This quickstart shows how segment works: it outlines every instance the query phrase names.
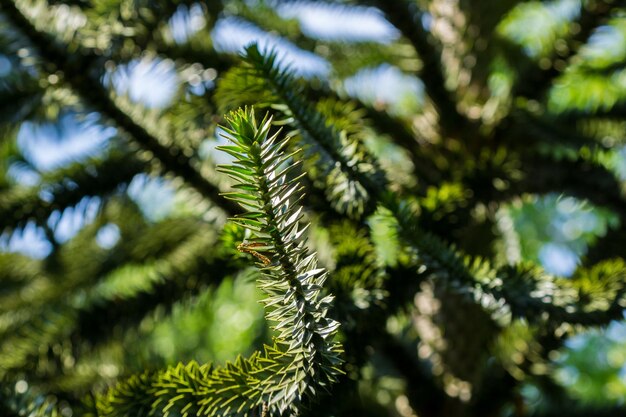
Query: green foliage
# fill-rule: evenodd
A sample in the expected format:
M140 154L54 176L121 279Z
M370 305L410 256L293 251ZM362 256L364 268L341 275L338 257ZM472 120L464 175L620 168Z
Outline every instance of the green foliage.
M218 369L193 362L153 374L144 374L119 384L102 398L98 408L102 414L111 416L148 415L192 415L249 416L261 411L278 416L290 408L295 411L304 398L333 382L339 372L341 346L331 342L339 323L326 317L332 297L318 298L326 277L324 269L317 267L314 255L309 255L300 237L307 228L299 229L302 209L296 205L301 197L301 185L289 175L295 165L288 163L293 154L285 154L283 150L289 138L278 140L276 135L269 136L271 120L264 119L258 127L252 110L233 113L227 119L231 127L225 130L232 145L218 148L237 158L232 164L219 168L237 182L233 187L238 191L225 194L248 211L232 220L253 232L249 240L241 244L260 259L261 275L258 286L267 295L263 302L268 310L267 319L275 323L276 338L272 347L268 346L248 359L241 358ZM272 258L256 253L267 252Z
M624 169L626 121L624 2L612 0L542 2L413 0L301 2L225 0L212 2L149 0L1 0L0 9L0 416L338 416L436 417L589 415L623 415L623 319L626 306L626 191ZM72 133L61 128L65 117L75 118L82 146L97 132L109 138L82 156L71 153ZM315 34L303 16L311 11L339 16L330 23L339 35ZM353 37L345 20L378 21L386 35ZM230 49L229 29L261 33L258 42ZM567 270L554 268L554 247L572 255ZM302 70L305 59L320 60L322 71L312 74ZM37 157L53 147L63 158L48 164ZM49 149L38 140L47 135L56 141ZM148 91L162 94L163 100L150 101Z
M262 104L283 104L279 108L285 119L282 123L289 123L296 129L301 147L304 151L305 169L312 174L315 185L324 189L328 200L336 209L353 217L360 217L371 212L373 208L373 195L385 187L384 175L376 163L365 149L362 141L344 130L338 130L342 123L333 123L331 119L304 99L305 91L291 75L289 68L281 68L277 61L277 55L274 51L263 55L255 44L246 49L245 66L237 68L225 76L217 93L218 102L226 103L228 107L250 101Z

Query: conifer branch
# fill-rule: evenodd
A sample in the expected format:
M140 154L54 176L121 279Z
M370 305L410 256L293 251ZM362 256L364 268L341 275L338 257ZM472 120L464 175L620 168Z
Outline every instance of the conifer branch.
M388 20L413 44L422 63L422 68L420 76L424 83L426 91L440 113L440 119L446 132L457 132L467 125L467 120L458 112L453 95L445 87L446 83L441 58L441 52L433 43L423 25L422 19L423 15L421 11L417 10L417 6L405 0L377 0L372 2L383 11Z
M74 282L66 276L65 282L56 284L50 290L50 279L32 282L30 290L33 298L41 292L36 303L27 298L4 315L14 314L13 327L0 330L3 339L0 345L0 377L17 371L38 367L35 357L46 347L52 348L65 340L71 341L77 351L86 346L91 349L107 340L117 332L131 328L158 306L169 307L182 298L188 297L209 286L218 285L224 277L233 272L233 266L219 256L212 257L206 254L215 249L216 235L211 229L196 223L192 233L182 242L169 251L162 254L162 258L153 262L134 263L127 259L115 269L112 260L101 262L102 275L94 278L88 269ZM128 243L141 246L141 238ZM67 294L80 294L79 289L83 290L80 296L68 297ZM89 258L93 264L95 256L92 252ZM166 250L169 242L161 241ZM82 245L82 249L89 253L89 249ZM150 254L142 258L155 256Z
M0 231L9 231L22 227L31 220L40 225L45 225L52 213L57 210L62 211L79 203L83 198L91 196L106 197L117 190L120 184L127 183L137 174L146 168L145 164L133 157L116 152L113 152L105 158L96 158L80 163L76 163L44 176L40 185L30 187L16 188L0 193ZM45 190L45 200L41 195Z
M134 268L131 264L114 272L107 277L112 284L118 283L121 288L117 289L112 285L103 281L91 291L94 295L94 300L86 307L79 310L74 329L68 338L94 346L108 340L118 332L136 327L141 321L158 307L168 311L175 303L194 296L207 288L219 286L223 279L236 272L233 263L228 261L221 254L210 256L206 253L216 252L215 242L207 228L196 228L202 232L192 237L156 263ZM138 288L133 290L124 289L124 281L138 281ZM103 294L98 294L99 290L103 290Z
M21 12L12 0L1 0L0 5L0 11L9 18L12 24L22 32L37 49L41 57L48 63L64 73L64 79L80 96L87 103L126 132L144 149L152 153L163 165L165 169L181 177L204 196L229 214L234 214L240 211L238 207L220 197L220 191L203 176L194 166L191 159L187 156L175 145L164 145L131 117L119 108L101 83L99 77L92 72L100 66L98 58L89 51L82 49L80 53L75 53L70 56L63 45L53 37L38 30Z
M479 258L473 259L462 254L447 244L439 237L422 229L419 216L407 201L400 199L386 191L381 182L367 181L369 177L358 176L357 180L364 178L368 183L365 187L380 204L390 210L398 225L398 234L411 247L417 251L417 265L421 264L437 278L437 285L450 288L453 292L457 292L469 300L482 297L485 293L489 299L483 300L483 305L493 314L496 321L502 320L502 313L498 300L502 297L496 297L497 290L490 286L496 282L503 286L508 285L498 278L499 272L491 267L488 262ZM301 103L293 91L284 87L291 86L288 69L280 69L275 62L275 55L271 54L265 60L254 45L248 48L247 60L251 60L258 72L253 74L253 85L257 88L264 89L263 78L269 84L270 94L285 104L291 117L288 121L308 133L306 144L310 142L317 143L324 148L334 151L330 156L338 155L342 146L337 134L331 128L324 128L319 114L306 103ZM595 319L590 316L586 318L590 324L603 318ZM288 97L293 94L296 98ZM611 316L607 313L604 317Z
M375 197L379 190L386 188L386 178L377 163L359 141L335 129L332 124L326 122L324 116L302 97L302 89L294 79L289 68L279 66L275 52L261 53L255 43L246 48L244 59L248 65L231 72L224 78L216 95L218 100L228 105L239 104L243 97L254 97L257 103L268 105L274 100L284 104L279 109L286 118L285 122L290 123L297 131L302 141L305 159L308 163L315 162L317 167L306 167L310 173L317 174L314 181L325 185L330 203L350 216L359 218L373 210Z
M426 274L432 274L436 279L436 285L445 287L469 300L480 303L484 308L500 326L509 324L512 319L521 317L532 323L550 323L553 327L566 322L573 325L594 326L603 325L619 317L626 308L626 280L624 280L624 271L626 267L621 259L598 264L589 270L580 270L580 279L571 281L555 278L544 273L540 268L508 267L496 270L485 260L463 256L450 248L438 238L420 229L407 207L398 206L396 209L398 224L397 234L404 240L416 248L416 265L423 265Z
M252 110L239 110L227 118L230 125L225 131L232 144L220 148L235 158L233 164L219 168L236 181L235 190L225 195L248 210L233 220L252 231L252 238L246 243L248 247L267 254L258 264L261 270L259 286L267 295L264 303L268 309L267 318L275 323L277 334L274 346L266 346L264 352L257 352L248 359L240 358L222 368L192 363L151 374L146 373L119 384L100 399L99 409L105 416L148 415L168 415L256 416L266 407L270 416L281 415L287 411L297 413L304 400L334 381L340 372L340 346L332 341L339 324L325 317L333 297L318 298L327 274L317 264L315 256L309 254L301 238L306 228L300 228L301 209L295 205L302 198L300 185L290 175L296 165L291 161L292 155L283 152L289 138L281 139L268 135L272 120L264 119L258 126Z
M500 270L499 276L502 281L499 285L490 285L493 297L505 300L512 318L523 318L532 324L542 324L547 323L555 327L564 323L589 327L608 324L612 320L619 319L626 308L626 265L622 259L616 259L599 263L588 269L580 268L572 279L560 279L549 276L537 268L522 267L506 267Z
M547 156L531 155L524 162L524 167L530 175L526 175L518 184L514 184L510 192L546 194L555 190L561 190L578 198L587 199L596 205L609 208L617 213L622 218L626 218L626 197L620 182L614 173L592 160L580 158L572 161L566 159L560 160Z

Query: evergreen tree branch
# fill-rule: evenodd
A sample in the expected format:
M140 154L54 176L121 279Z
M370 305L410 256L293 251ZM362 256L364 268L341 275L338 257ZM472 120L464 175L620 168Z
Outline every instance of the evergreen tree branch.
M556 145L553 153L544 150L553 149L551 145L543 143L522 153L515 152L505 153L502 158L494 158L490 161L498 163L481 166L465 175L462 186L468 189L476 190L471 197L465 201L459 212L453 212L456 217L466 214L478 203L486 204L501 203L526 194L534 194L543 195L554 192L564 193L578 198L588 200L595 205L610 209L622 218L626 213L626 197L622 183L615 174L600 163L594 155L582 157L576 156L572 159L572 149ZM493 184L493 177L502 181L498 187ZM588 144L589 138L582 137ZM535 149L542 149L541 153Z
M549 156L536 155L528 158L523 164L526 172L531 173L523 178L518 185L513 185L514 193L522 192L529 193L544 194L558 190L579 198L586 199L596 205L609 208L617 213L622 219L626 214L626 199L623 192L621 183L612 172L591 160L581 158L573 161L567 159L557 160Z
M407 121L391 115L386 111L365 103L357 98L350 98L350 103L356 103L356 111L364 114L363 118L365 123L371 126L378 134L387 135L392 139L394 143L405 150L413 163L416 174L422 184L432 185L439 184L443 179L444 172L435 164L434 159L444 157L440 154L442 150L421 142L420 132L414 132ZM333 91L327 86L318 90L312 90L306 91L308 100L317 102L327 99L342 100L339 94Z
M516 111L509 116L511 124L507 127L506 145L492 152L484 152L487 159L482 158L463 174L459 185L464 189L472 190L471 197L459 201L463 203L443 218L439 209L439 219L434 229L426 228L436 232L447 227L445 218L452 217L461 220L454 227L462 227L470 218L471 210L478 204L498 204L526 194L537 194L542 195L554 192L564 193L582 199L588 200L595 205L610 209L622 218L626 213L626 196L623 185L614 172L603 164L604 155L612 150L584 131L580 131L566 125L562 120L548 116L539 118L524 111ZM612 252L607 258L619 256L619 253ZM501 182L496 185L494 178Z
M166 146L119 108L101 83L99 77L93 75L92 71L98 67L98 58L85 50L70 56L64 47L54 38L38 30L20 11L14 2L10 0L2 0L0 9L21 32L36 46L41 57L64 73L64 79L81 97L87 103L112 121L131 136L142 148L152 153L163 165L165 169L183 178L203 195L227 213L234 214L240 211L238 207L220 197L220 191L205 178L194 166L192 160L173 144Z
M214 239L203 227L197 234L157 261L140 264L127 263L115 270L86 292L88 300L69 314L68 331L63 333L63 339L71 346L63 353L63 357L75 358L76 365L66 370L62 378L48 367L38 371L36 377L30 379L39 386L54 392L73 392L79 396L101 383L102 377L98 377L97 371L91 376L84 373L87 367L96 369L101 360L97 354L111 344L123 337L141 335L138 325L157 311L161 314L170 312L173 306L190 299L210 287L217 287L224 278L236 272L235 264L224 257L224 250L216 250ZM125 370L127 363L121 362L117 369ZM62 340L55 340L51 347L55 347ZM32 361L21 370L30 369ZM35 346L46 346L37 340Z
M336 192L329 196L342 201L353 201L355 197L351 190L364 190L368 193L366 201L359 204L366 204L370 201L377 201L385 205L398 203L392 197L390 201L384 173L378 168L377 162L351 134L342 135L322 113L301 98L298 93L299 87L291 77L289 68L281 68L276 62L276 54L271 52L265 56L259 52L255 44L247 49L246 59L253 68L244 67L232 72L224 78L216 96L224 103L237 103L242 100L241 95L246 95L263 103L279 101L285 105L279 108L288 118L286 122L290 123L300 133L305 150L310 149L306 156L317 159L318 165L323 165L327 174L334 172L334 167L342 167L348 178L342 179ZM361 165L353 163L354 159L362 161ZM361 215L370 212L370 208L363 211Z
M19 188L15 187L0 194L0 230L8 231L23 227L31 220L40 225L45 225L52 213L57 210L63 212L66 208L74 206L86 197L91 196L105 197L117 191L120 185L129 182L137 174L146 168L145 164L131 156L114 151L105 158L96 158L60 169L44 176L40 185L26 188ZM41 197L43 191L46 198Z
M398 236L417 249L414 263L425 267L424 273L433 275L436 279L436 285L473 302L478 301L499 325L508 325L513 318L521 317L532 323L550 323L555 326L565 323L574 325L593 326L603 325L619 317L626 307L626 287L624 277L625 267L621 259L599 264L589 270L581 270L578 280L571 281L550 277L537 268L529 269L522 266L505 268L497 270L492 268L486 260L464 257L452 250L438 238L421 230L407 208L397 207L392 213L397 212Z
M496 289L508 284L498 278L499 272L491 267L488 262L478 258L472 259L451 248L439 237L423 230L419 221L419 217L409 203L390 194L376 182L370 182L367 187L378 202L390 210L397 223L398 234L408 245L416 250L416 266L422 264L428 272L437 278L437 285L441 288L447 288L470 300L487 296L482 303L485 308L493 314L496 321L507 320L498 303L507 301L499 297ZM330 155L338 155L342 144L332 129L321 127L321 120L314 110L293 99L283 99L292 116L291 122L302 130L307 129L309 141L316 142L325 148L334 152ZM257 68L264 68L262 75L270 82L271 94L278 95L285 84L289 85L289 72L278 69L274 63L273 54L266 61L256 48L250 47L248 53L256 63ZM586 320L590 325L604 320L611 315L608 310L605 315L601 311L596 319L592 313L587 317L571 318L582 323ZM254 81L256 88L264 88L258 79ZM572 175L578 175L580 171L567 170ZM589 177L587 172L581 176L581 181ZM285 89L285 96L292 90ZM612 189L612 185L606 188Z
M179 244L167 251L169 242L162 242L165 249L141 256L142 265L111 255L117 262L112 262L105 258L100 265L95 262L96 258L86 245L81 246L90 255L85 256L96 266L77 272L81 279L73 278L69 273L64 282L56 283L52 290L46 287L44 282L33 282L33 290L44 293L33 302L26 298L21 310L26 313L25 321L16 323L19 327L9 336L8 329L4 329L5 340L0 344L2 369L1 374L38 368L38 361L34 360L46 346L52 351L64 341L70 341L77 352L62 352L71 356L82 349L105 341L110 337L129 328L137 323L157 306L170 306L181 298L197 292L202 288L219 283L224 276L232 271L232 267L218 257L214 259L207 255L214 247L216 238L211 229L196 222L192 232ZM162 255L158 261L144 261L156 255ZM131 243L141 247L141 237ZM19 313L20 309L14 307L11 314ZM69 298L68 293L76 295Z
M36 313L38 309L48 303L67 305L67 293L85 288L93 284L93 278L105 275L118 265L117 261L124 262L127 255L119 256L115 250L108 252L99 246L95 238L101 227L114 218L120 230L120 240L128 239L131 244L137 241L136 230L141 228L144 223L137 207L122 198L117 197L109 199L92 223L84 226L73 238L59 246L58 250L45 260L39 273L35 274L26 284L30 287L19 296L14 296L1 306L8 311L13 310L13 313L27 311L30 315ZM120 222L118 216L123 216L128 223ZM62 270L62 280L56 275Z
M268 296L264 301L269 311L266 317L276 323L277 336L273 347L266 346L264 353L257 352L249 359L240 358L222 368L192 363L155 373L138 376L119 384L100 399L99 409L106 416L137 415L193 415L246 416L257 415L265 408L270 415L280 415L289 410L295 414L304 400L335 380L338 373L340 346L331 340L339 324L325 317L331 301L330 297L318 298L325 276L324 270L317 267L314 255L309 255L300 238L305 229L300 229L301 210L293 206L301 199L299 184L288 176L293 169L292 154L284 155L287 139L277 140L277 136L269 136L270 120L265 120L257 126L252 110L232 113L228 119L231 128L225 130L232 144L220 148L235 158L234 164L220 168L237 182L236 190L226 195L249 210L233 220L252 231L254 237L239 247L255 255L260 261L262 276L258 285ZM261 255L259 250L272 256Z
M422 19L422 12L416 9L415 3L411 4L405 0L390 0L388 1L374 1L373 3L382 10L390 22L399 29L402 34L413 44L422 62L422 68L420 76L424 83L427 94L431 99L439 111L444 135L454 132L458 132L467 126L467 121L458 111L452 95L445 87L446 83L441 60L441 53L429 38L429 34L423 26Z
M412 408L421 416L436 416L445 394L427 371L427 365L411 355L410 349L406 348L396 336L385 330L386 318L400 311L413 300L415 294L419 289L420 280L413 277L414 271L400 268L393 268L382 271L376 259L375 250L364 230L357 229L355 224L347 221L328 225L331 241L334 247L336 267L332 273L329 288L336 297L333 314L342 324L342 332L345 338L344 345L346 360L351 370L348 375L354 382L358 381L361 369L371 358L371 354L364 350L363 346L375 341L372 348L390 362L407 383L406 395ZM328 413L335 413L346 405L330 404L322 407Z
M292 124L299 134L295 137L301 140L307 162L312 164L307 166L307 170L313 177L313 181L324 185L327 190L327 198L334 207L352 217L360 218L373 210L376 192L387 187L385 176L376 162L358 139L336 130L332 124L326 121L326 117L302 97L302 88L293 78L289 68L282 68L277 62L276 52L261 53L255 43L246 48L244 59L248 65L237 68L224 77L216 96L227 108L251 98L266 106L275 101L284 104L279 109L286 118L285 122Z
M492 286L492 296L504 299L509 307L512 318L522 317L531 324L549 323L556 328L560 324L569 324L587 326L598 326L607 324L612 320L619 319L626 308L626 266L621 258L599 263L588 269L580 268L572 279L555 279L536 269L520 267L506 267L500 270L500 278L507 285Z
M243 17L266 30L279 33L305 50L317 53L321 50L330 50L329 54L321 54L331 62L339 76L353 75L360 67L354 65L355 55L364 54L363 59L369 68L374 65L370 55L374 55L383 63L391 62L402 68L415 66L414 57L406 53L400 57L410 63L404 65L400 62L396 63L394 59L399 59L397 49L405 49L410 46L403 43L387 45L383 45L373 42L361 42L349 45L351 52L347 61L344 49L348 44L339 42L325 41L313 39L302 33L299 23L294 19L286 20L281 18L272 7L265 5L256 5L254 9L244 3L238 3L236 7L238 17ZM378 109L366 104L355 98L350 99L357 104L359 109L363 109L367 113L366 117L378 132L390 135L396 143L407 150L413 162L416 171L420 178L426 179L432 183L437 183L436 179L439 174L437 167L432 165L432 158L418 142L410 128L404 126L406 123L389 115L384 109ZM326 84L318 89L305 91L309 100L317 101L325 97L338 98L337 94ZM176 53L175 56L193 63L193 58ZM332 5L341 10L346 5ZM259 104L254 99L249 104ZM350 67L343 70L343 66Z
M581 3L590 8L588 26L572 37L557 35L551 69L545 71L518 47L511 54L504 38L488 44L498 22L515 0L503 0L494 7L470 0L459 3L398 0L377 3L406 38L379 48L315 40L304 33L295 19L283 20L276 5L235 0L207 4L253 22L329 59L337 73L404 59L394 49L398 44L416 50L424 60L428 97L424 113L401 125L384 111L369 108L373 124L411 154L417 177L401 178L386 165L395 155L381 157L390 182L372 154L389 145L386 137L376 137L352 105L338 100L315 100L332 88L296 78L270 55L249 48L246 63L221 75L202 97L195 81L205 67L230 66L230 54L215 53L208 30L198 31L183 46L171 41L168 18L179 3L162 0L71 1L83 10L58 3L48 12L27 9L31 5L43 6L45 0L0 0L0 12L15 5L26 26L3 12L0 47L11 63L11 72L30 71L26 81L0 79L0 100L19 100L17 111L5 103L1 129L7 138L0 154L8 156L0 168L0 209L6 196L6 230L30 221L48 226L59 212L97 183L95 194L110 195L97 219L69 241L58 245L45 261L31 264L22 256L0 256L0 275L6 284L0 292L0 374L6 372L9 397L16 397L12 378L26 379L33 388L67 401L112 380L98 375L96 364L83 374L77 367L101 363L101 355L158 305L169 307L240 266L214 244L215 231L196 218L198 208L185 201L170 232L162 221L153 226L135 206L118 209L123 193L113 194L118 185L150 166L140 156L173 150L180 163L211 183L204 197L219 198L213 169L196 158L216 119L213 103L224 98L228 107L239 100L264 106L297 133L289 141L270 136L271 121L256 124L250 111L233 114L226 135L234 144L222 148L236 161L223 169L236 184L225 203L243 214L234 220L248 230L225 235L238 260L255 257L261 270L260 285L269 297L264 301L278 336L267 349L223 367L190 363L131 377L75 413L93 416L189 416L203 414L266 417L301 413L307 407L306 415L409 414L400 403L365 399L362 388L385 388L368 384L367 371L391 371L407 383L403 394L416 414L428 417L490 416L507 412L526 413L518 396L521 378L550 368L548 352L563 346L564 339L587 326L601 326L622 315L626 306L625 264L621 257L626 239L624 185L610 169L612 146L621 143L623 102L606 86L620 74L599 74L579 63L581 46L613 10L620 13L624 2L602 0ZM571 280L555 277L532 265L499 266L505 259L491 228L499 204L530 193L556 192L582 197L619 214L623 225L600 240ZM98 89L90 105L134 141L128 167L112 168L119 178L103 185L79 164L43 177L44 184L29 189L11 180L11 160L20 158L14 134L24 117L48 116L69 103L55 97L63 93L75 100L67 85L83 97ZM175 65L185 99L155 117L118 97L101 81L104 65L137 61L139 51L150 57L155 52L186 61ZM303 199L301 184L312 190L306 203L321 226L311 233L330 269L328 290L338 298L332 305L321 285L326 275L306 251L304 225L297 203ZM407 308L419 339L421 357L431 355L433 369L424 369L404 340L390 339L387 318ZM96 232L109 221L120 227L120 240L108 252L96 245ZM346 377L339 377L339 346L332 342L336 324L326 316L341 319ZM371 223L375 247L362 229L327 227L336 215L361 226ZM79 21L66 25L44 26L46 16L66 13ZM53 184L58 195L50 202L36 193ZM184 167L162 160L163 169L184 177ZM519 83L539 81L539 92L526 85L510 87L516 71ZM75 191L59 177L66 173L81 184ZM573 409L572 416L585 407L555 395ZM316 395L333 382L332 397ZM80 362L66 366L67 352ZM424 6L424 19L410 4ZM100 102L107 98L121 116ZM537 385L547 399L552 389ZM29 50L36 44L43 50L39 56ZM602 70L619 71L619 65L610 65ZM524 58L519 69L514 53ZM7 62L0 55L0 73Z
M140 273L146 275L141 279L149 285L127 293L115 292L92 303L86 308L80 310L74 331L70 335L68 339L93 346L109 339L120 332L133 328L158 307L164 307L169 310L176 302L197 294L208 287L217 287L224 278L236 272L233 263L226 260L221 256L211 256L206 254L216 251L214 239L208 239L204 236L196 236L154 264L143 268L133 269L132 264L122 267L116 281L128 274L128 281ZM116 277L114 272L109 278ZM93 292L99 292L97 286Z

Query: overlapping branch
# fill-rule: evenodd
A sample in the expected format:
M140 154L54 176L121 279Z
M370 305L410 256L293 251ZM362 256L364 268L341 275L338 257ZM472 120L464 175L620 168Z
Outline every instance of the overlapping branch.
M296 179L290 177L295 165L291 159L293 155L284 153L288 138L278 140L277 136L270 136L271 120L264 120L258 125L251 110L241 110L229 116L230 128L225 131L233 145L220 147L235 158L233 164L220 168L236 181L235 190L226 196L246 208L247 212L233 220L252 231L252 238L239 247L256 256L261 270L259 286L268 297L263 301L268 310L267 318L275 323L277 336L273 345L247 359L241 358L220 368L194 363L176 366L164 371L140 375L119 384L100 399L99 408L102 414L107 416L138 415L195 415L228 416L281 415L287 411L296 412L305 400L334 381L340 372L340 346L332 340L339 324L326 317L332 298L319 296L326 277L324 269L318 268L315 256L309 254L301 237L305 229L300 226L302 213L297 204L301 197L301 188Z
M55 38L37 29L21 12L12 0L2 0L0 11L20 30L37 49L41 57L50 65L63 72L65 81L75 90L86 103L112 121L125 132L142 148L148 151L162 163L165 169L179 176L202 194L227 213L232 214L240 211L237 206L223 199L220 195L220 190L206 179L194 165L193 160L174 144L164 145L144 127L117 106L114 100L101 82L99 76L93 72L101 67L98 58L89 51L83 49L79 53L69 54L65 45L61 45Z

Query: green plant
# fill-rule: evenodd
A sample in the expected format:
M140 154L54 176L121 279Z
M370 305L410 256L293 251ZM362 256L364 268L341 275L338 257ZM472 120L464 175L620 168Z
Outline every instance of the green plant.
M624 121L624 4L608 0L571 2L387 1L304 3L226 0L217 2L142 0L1 0L0 5L0 155L0 279L0 415L169 416L485 416L616 415L623 412L621 403L610 404L598 392L577 398L557 370L568 340L585 330L622 320L626 303L626 266L623 259L626 211L620 161L626 131ZM191 321L197 329L224 328L219 317L241 314L219 285L249 280L257 284L270 328L243 326L247 336L230 340L233 362L213 363L204 337L184 349L162 337L166 356L153 341L155 327ZM552 226L553 214L527 208L542 196L558 210L562 195L587 202L560 206L563 212L586 210L606 219L601 225L575 232L580 261L570 278L552 275L537 263L540 243L524 219ZM38 165L26 144L38 126L61 126L69 119L83 130L95 125L109 137L95 154L48 169ZM310 7L348 13L372 13L394 27L388 40L346 41L312 36L288 7ZM260 27L327 61L329 73L303 77L296 61L287 65L283 50L252 42L234 54L218 46L220 24ZM168 104L141 103L123 80L145 70L176 78ZM351 90L351 84L383 63L403 73L403 87L392 100L370 97L363 83ZM16 239L37 230L47 251L40 257L15 252ZM66 219L75 212L84 224L68 236L63 236ZM246 321L261 323L247 308ZM182 310L186 320L171 321ZM205 311L215 298L216 312ZM240 347L234 340L253 341Z

